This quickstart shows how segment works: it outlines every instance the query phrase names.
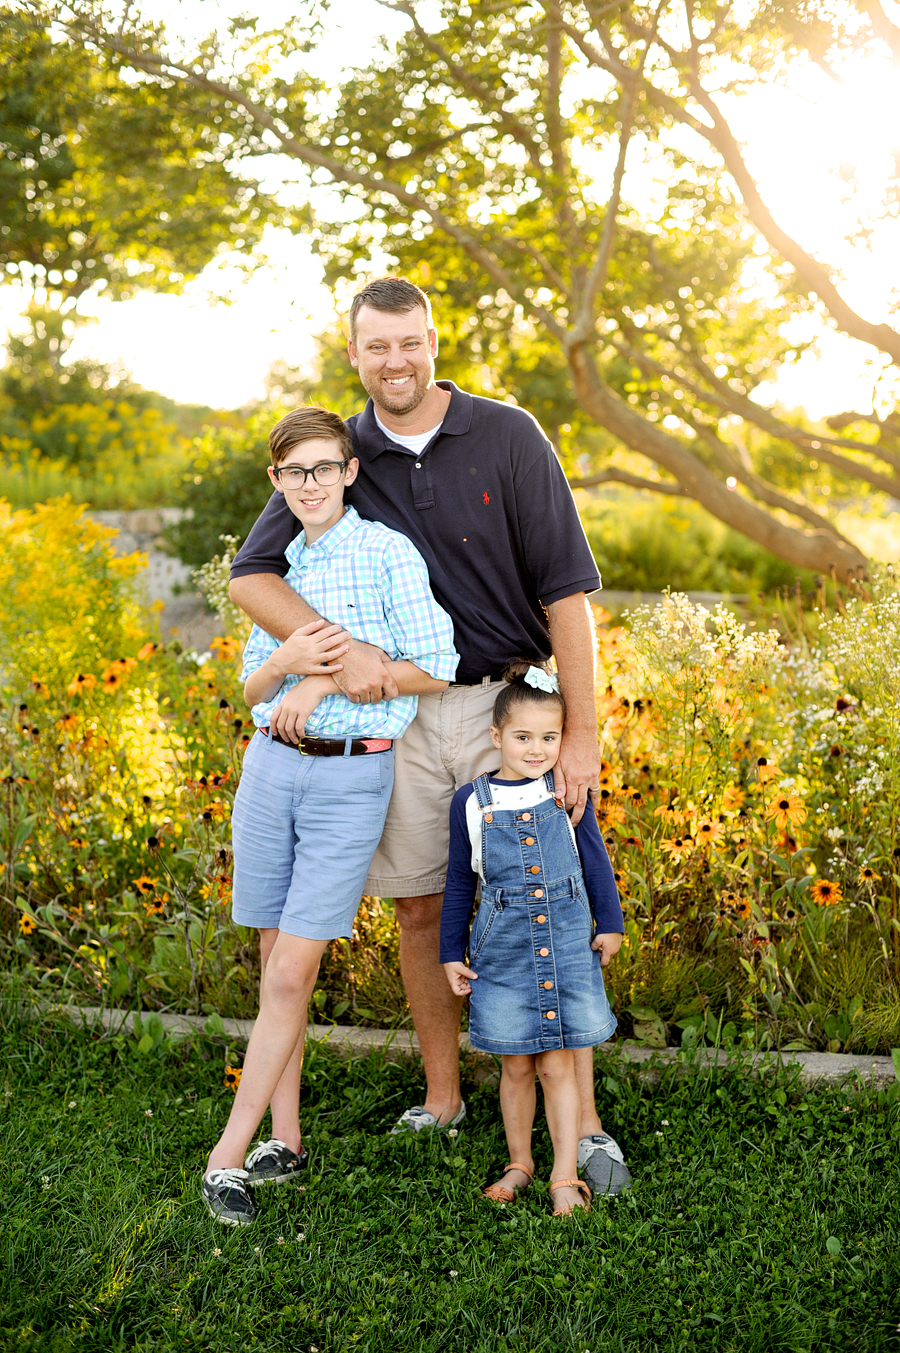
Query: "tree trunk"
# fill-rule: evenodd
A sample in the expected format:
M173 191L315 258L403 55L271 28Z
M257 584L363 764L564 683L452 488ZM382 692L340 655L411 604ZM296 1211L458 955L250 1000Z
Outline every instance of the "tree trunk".
M866 567L866 557L856 547L823 531L804 531L785 524L717 479L701 461L679 442L635 412L603 382L589 353L582 344L570 349L568 355L575 391L581 407L599 424L633 450L658 463L675 476L687 495L699 503L718 519L793 565L828 575L833 568L842 581Z

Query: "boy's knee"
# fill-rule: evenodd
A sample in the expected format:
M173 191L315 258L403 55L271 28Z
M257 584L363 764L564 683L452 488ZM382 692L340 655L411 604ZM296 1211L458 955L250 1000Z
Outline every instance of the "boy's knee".
M542 1054L537 1057L537 1071L542 1083L563 1080L574 1076L574 1059L571 1050L562 1049L557 1051Z
M309 975L306 965L287 955L275 951L270 956L266 964L265 981L265 995L283 998L296 997L302 994L309 984Z

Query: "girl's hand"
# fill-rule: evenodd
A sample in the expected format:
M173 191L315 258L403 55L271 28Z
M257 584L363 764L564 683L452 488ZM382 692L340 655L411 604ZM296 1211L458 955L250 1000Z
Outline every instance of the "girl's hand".
M460 997L471 993L471 983L469 979L477 980L477 973L467 967L462 962L454 961L442 965L454 994Z
M623 941L623 935L619 933L597 933L591 943L591 948L601 953L601 967L607 967L611 959L619 950Z

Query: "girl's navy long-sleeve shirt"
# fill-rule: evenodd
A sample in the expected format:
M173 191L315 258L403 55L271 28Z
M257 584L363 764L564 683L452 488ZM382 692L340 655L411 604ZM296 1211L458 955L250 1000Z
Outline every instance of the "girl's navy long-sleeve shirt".
M473 784L467 784L457 791L451 804L449 865L441 918L440 962L465 961L471 920L479 873L473 866L473 856L480 855L480 819L466 813L475 792ZM614 875L594 812L589 805L574 831L575 845L581 861L586 890L599 933L624 933L623 917ZM522 787L523 783L504 780L491 776L491 787L500 791ZM536 784L534 792L541 793Z

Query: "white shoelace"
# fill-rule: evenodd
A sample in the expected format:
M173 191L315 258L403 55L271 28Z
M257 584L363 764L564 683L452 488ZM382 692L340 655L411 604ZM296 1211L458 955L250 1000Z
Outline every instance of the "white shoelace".
M248 1178L247 1170L237 1167L227 1167L211 1170L204 1181L214 1186L225 1185L229 1186L238 1185Z
M609 1136L604 1140L599 1142L591 1138L590 1148L585 1152L585 1162L594 1151L601 1150L611 1159L620 1163L624 1164L624 1157L621 1149L616 1141Z
M286 1143L278 1139L272 1139L262 1143L252 1151L245 1161L245 1167L251 1168L261 1159L270 1154L273 1148L278 1148L287 1149Z

